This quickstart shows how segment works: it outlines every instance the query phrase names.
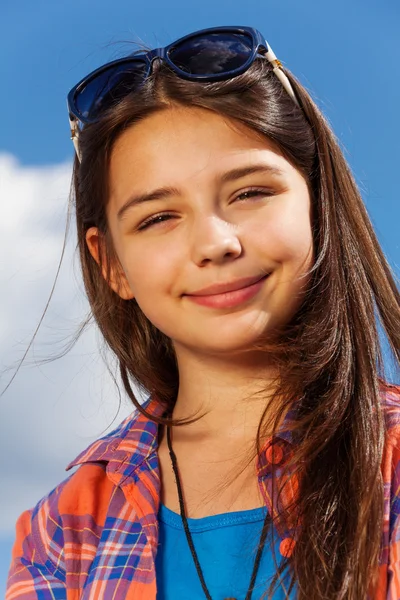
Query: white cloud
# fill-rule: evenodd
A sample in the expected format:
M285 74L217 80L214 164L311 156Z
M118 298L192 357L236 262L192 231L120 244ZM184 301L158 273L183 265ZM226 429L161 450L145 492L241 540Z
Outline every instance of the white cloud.
M22 367L8 390L0 399L0 476L2 492L0 503L0 535L6 535L14 530L16 519L23 510L32 506L66 476L65 466L92 441L114 427L132 410L124 396L122 407L118 414L118 394L99 355L95 330L88 331L66 357L46 365L31 365L34 357L51 356L58 353L87 313L88 305L82 293L78 264L74 256L76 238L72 232L69 237L56 290L32 351L28 355L28 366ZM23 355L43 312L53 284L62 250L67 212L71 173L71 165L67 163L49 167L23 167L12 155L0 154L0 283L2 292L0 298L0 393L5 387L15 370L4 370L16 364Z

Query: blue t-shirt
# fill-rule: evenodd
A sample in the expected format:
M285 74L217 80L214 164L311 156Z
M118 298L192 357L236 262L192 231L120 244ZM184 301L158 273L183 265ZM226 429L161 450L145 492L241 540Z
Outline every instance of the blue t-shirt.
M249 586L264 520L266 515L266 507L249 510L227 513L196 519L188 518L188 524L207 588L213 600L223 600L230 597L240 600L244 600ZM204 600L205 596L187 540L180 515L161 504L158 516L159 526L159 542L156 559L157 600ZM276 571L271 548L271 530L266 541L260 563L253 593L252 600L259 600L265 592ZM279 538L276 529L274 537L276 559L279 564L281 557L279 551ZM281 586L273 596L274 600L284 600L286 597ZM289 577L286 570L283 580L286 590L289 586ZM295 599L295 588L289 597Z

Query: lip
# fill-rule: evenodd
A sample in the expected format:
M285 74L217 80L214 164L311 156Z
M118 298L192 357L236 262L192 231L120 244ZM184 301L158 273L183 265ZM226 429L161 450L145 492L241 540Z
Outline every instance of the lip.
M236 291L254 284L262 279L268 275L264 274L246 278L238 279L232 282L222 283L217 283L186 295L189 296L207 296L216 295Z
M216 290L218 286L212 286L199 291L195 294L185 295L190 301L203 306L219 309L226 309L233 308L240 305L256 296L270 275L270 274L259 277L248 278L227 284L220 284L218 289L225 288L225 291L217 293L205 293L206 289ZM242 284L247 282L247 286Z

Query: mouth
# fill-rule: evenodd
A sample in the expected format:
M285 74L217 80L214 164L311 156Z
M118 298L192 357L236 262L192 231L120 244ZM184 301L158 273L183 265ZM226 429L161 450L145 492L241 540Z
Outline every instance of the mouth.
M265 275L241 280L228 284L218 284L219 291L215 291L218 286L212 286L199 291L193 294L185 294L188 299L196 304L212 308L218 308L223 309L235 307L249 301L257 295L261 290L271 274L271 273Z
M268 277L271 273L260 275L244 278L239 279L229 282L223 283L219 283L211 285L191 293L184 295L191 296L203 297L207 296L218 295L230 292L234 292L248 287Z

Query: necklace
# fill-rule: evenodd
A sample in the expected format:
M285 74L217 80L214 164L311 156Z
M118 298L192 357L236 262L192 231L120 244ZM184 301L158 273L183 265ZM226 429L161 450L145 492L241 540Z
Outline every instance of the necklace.
M167 441L173 469L176 481L180 508L180 512L187 540L203 590L207 599L208 600L212 600L211 596L206 585L202 571L189 529L185 509L183 498L181 482L179 476L176 456L172 448L170 426L167 426ZM246 594L245 600L251 600L252 593L256 578L267 534L267 526L270 520L269 512L267 512L264 522L259 544L248 590ZM224 600L237 600L234 598L227 598Z

